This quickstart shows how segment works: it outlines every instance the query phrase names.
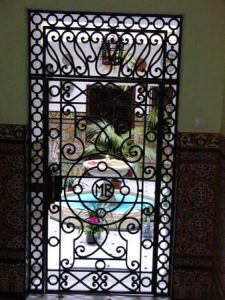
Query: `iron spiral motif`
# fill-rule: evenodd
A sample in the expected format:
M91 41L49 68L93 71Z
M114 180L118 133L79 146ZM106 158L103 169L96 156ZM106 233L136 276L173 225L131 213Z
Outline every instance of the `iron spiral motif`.
M174 205L175 153L180 51L181 16L163 16L69 13L29 11L30 53L30 130L29 227L30 233L29 240L28 267L29 289L34 292L88 292L102 292L165 295L170 295L172 248L172 230Z

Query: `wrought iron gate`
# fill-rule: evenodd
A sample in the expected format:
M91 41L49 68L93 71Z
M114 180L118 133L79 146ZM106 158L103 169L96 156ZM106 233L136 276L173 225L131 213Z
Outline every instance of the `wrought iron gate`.
M63 13L31 11L29 15L30 27L30 150L29 213L30 219L29 226L30 236L29 240L28 267L29 289L34 292L98 292L133 293L159 295L169 295L171 282L172 236L175 166L176 115L177 109L181 18L177 16L117 15L77 13Z

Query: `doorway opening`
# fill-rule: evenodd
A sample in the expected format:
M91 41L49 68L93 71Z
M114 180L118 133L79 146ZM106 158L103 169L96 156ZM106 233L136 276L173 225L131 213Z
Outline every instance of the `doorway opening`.
M96 293L141 294L170 296L172 261L175 184L175 164L177 109L179 85L179 73L181 22L181 16L115 15L116 14L70 13L31 11L29 15L30 49L30 147L29 206L29 242L27 271L29 291L39 293L82 293L92 292Z

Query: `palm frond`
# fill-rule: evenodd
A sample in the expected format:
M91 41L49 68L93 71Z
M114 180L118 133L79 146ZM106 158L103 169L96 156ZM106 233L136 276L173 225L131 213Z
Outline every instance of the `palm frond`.
M108 152L106 153L122 156L129 154L129 145L131 142L131 136L133 136L133 129L131 132L127 132L121 135L119 135L115 132L115 128L109 123L105 120L99 120L98 122L87 125L87 137L89 138L89 142L86 147L86 153L89 154L99 152Z

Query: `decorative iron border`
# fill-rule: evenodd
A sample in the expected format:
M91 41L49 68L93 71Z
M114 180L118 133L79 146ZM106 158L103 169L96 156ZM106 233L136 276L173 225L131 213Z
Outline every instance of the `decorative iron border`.
M68 78L77 78L81 76L84 80L90 77L99 79L99 75L115 80L111 73L112 69L104 74L100 73L92 74L89 67L91 56L83 63L81 68L77 68L70 56L69 60L73 68L66 70L50 47L46 53L44 47L48 46L46 35L52 34L51 40L63 39L59 32L54 30L54 25L59 24L64 29L75 23L74 30L83 30L88 23L92 21L99 35L102 29L98 22L102 23L103 29L107 22L112 32L117 28L117 24L121 24L123 19L123 31L129 31L134 26L140 26L143 36L152 26L157 33L159 39L166 39L168 48L162 62L162 67L155 68L154 60L148 73L140 74L136 67L131 72L128 67L125 73L120 67L119 74L123 74L125 80L142 81L160 84L164 90L166 86L171 86L174 90L172 98L178 99L179 89L178 85L179 81L180 39L182 21L180 16L152 16L140 15L136 16L128 15L105 14L67 13L33 11L28 14L30 18L30 43L29 47L30 59L30 118L31 148L30 157L33 157L30 167L30 220L29 227L31 232L30 243L32 249L29 256L29 264L30 268L29 279L31 291L44 292L46 288L46 258L44 254L47 248L47 232L46 228L47 216L47 204L44 200L44 170L47 165L47 161L45 157L40 156L38 152L43 149L43 145L47 142L44 132L44 120L46 116L42 111L47 104L43 100L48 88L47 83L52 78L59 78L64 75ZM175 130L170 136L163 135L163 128L159 132L159 140L156 178L161 178L162 169L170 178L169 182L158 182L156 189L156 204L155 240L152 287L152 293L156 295L168 295L170 291L171 279L170 274L172 254L171 245L173 231L170 225L173 221L173 202L167 207L162 206L164 202L170 203L170 199L174 198L175 188L171 182L175 177L175 150L170 138L175 139L176 123L173 116L177 110L177 101L172 105L172 109L167 111L174 123L170 126ZM162 235L159 229L160 224L170 232L171 240ZM160 155L161 151L173 168L172 174L168 171L168 167ZM163 102L159 107L159 123L163 121ZM52 63L45 65L45 56L47 52L52 59ZM162 221L163 216L168 221ZM167 30L163 30L164 26L167 26ZM41 211L41 215L35 213ZM162 143L167 144L165 148ZM165 190L169 191L167 196ZM166 271L166 276L162 270ZM118 23L114 24L117 19ZM161 218L159 219L159 211Z

